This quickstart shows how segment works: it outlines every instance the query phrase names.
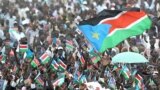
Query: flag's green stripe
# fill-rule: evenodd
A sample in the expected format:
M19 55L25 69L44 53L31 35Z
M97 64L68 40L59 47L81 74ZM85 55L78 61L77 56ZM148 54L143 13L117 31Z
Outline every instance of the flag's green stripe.
M43 86L42 81L41 83L38 79L36 80L37 84L38 84L42 86Z
M137 23L135 21L135 25L134 25L128 29L126 28L120 29L122 30L117 30L114 34L110 36L105 38L101 47L100 52L104 52L107 48L112 48L112 47L117 45L117 44L121 42L127 38L131 36L140 35L141 34L146 30L150 28L151 24L151 20L147 17L141 20L141 21Z
M65 68L61 65L59 65L59 67L61 70L65 70Z
M45 64L49 62L50 58L48 57L46 57L43 61L42 59L42 63Z
M26 52L27 50L27 48L20 48L20 52Z
M137 84L142 82L138 79L136 78L135 78L136 85Z
M51 65L51 68L57 70L59 68L57 68L53 65Z
M128 72L123 71L122 74L125 78L127 81L129 78L129 77L127 73Z
M74 47L72 45L68 44L65 46L69 49L73 49Z
M33 67L37 67L37 64L33 61L32 60L31 64Z

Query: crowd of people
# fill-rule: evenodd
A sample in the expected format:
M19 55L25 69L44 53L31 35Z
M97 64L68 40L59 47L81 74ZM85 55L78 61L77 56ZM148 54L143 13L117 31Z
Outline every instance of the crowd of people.
M146 90L158 90L160 87L160 78L159 80L160 72L159 59L160 49L159 51L160 43L160 0L0 0L0 76L2 83L0 88L4 88L1 90L88 90L134 90L133 79L126 80L114 67L116 65L123 68L124 64L116 64L111 63L112 57L119 53L127 51L135 52L141 54L149 60L149 63L141 64L125 64L129 68L131 72L135 69L142 76L143 80L143 88ZM103 53L97 53L80 31L77 26L80 21L95 17L98 13L105 9L114 10L126 10L133 7L137 7L145 11L152 20L152 25L151 29L141 35L132 37L127 39L119 44L115 47L107 50ZM95 57L99 59L98 62L93 62L91 57ZM87 82L93 82L99 84L88 85ZM26 51L22 50L26 49Z

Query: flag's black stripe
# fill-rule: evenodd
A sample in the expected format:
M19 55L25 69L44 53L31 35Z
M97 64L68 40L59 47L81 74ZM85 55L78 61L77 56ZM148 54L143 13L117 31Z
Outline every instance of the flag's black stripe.
M86 20L81 21L79 25L92 25L92 26L96 25L102 20L106 18L109 18L117 16L118 14L122 12L123 11L121 10L104 10L100 12L96 17ZM140 9L138 8L132 8L128 10L126 9L127 10L122 10L125 11L140 11Z
M81 21L79 24L80 25L94 25L92 26L96 25L102 20L106 18L114 17L123 11L115 10L103 10L103 11L99 13L96 17L86 20Z

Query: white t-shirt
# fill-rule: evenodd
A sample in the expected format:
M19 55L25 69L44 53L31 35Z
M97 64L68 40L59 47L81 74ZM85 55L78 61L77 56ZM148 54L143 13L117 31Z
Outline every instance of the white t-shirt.
M38 36L39 32L38 30L32 31L34 30L29 30L31 31L28 31L30 37L29 38L29 44L33 44L34 38L34 37L38 37L39 35Z
M0 38L3 39L4 38L4 34L3 30L0 29Z

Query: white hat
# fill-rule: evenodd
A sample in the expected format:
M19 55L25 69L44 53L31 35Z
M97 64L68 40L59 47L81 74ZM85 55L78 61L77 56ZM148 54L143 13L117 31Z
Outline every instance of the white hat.
M61 49L62 49L64 48L60 46L59 48L58 46L58 50Z

